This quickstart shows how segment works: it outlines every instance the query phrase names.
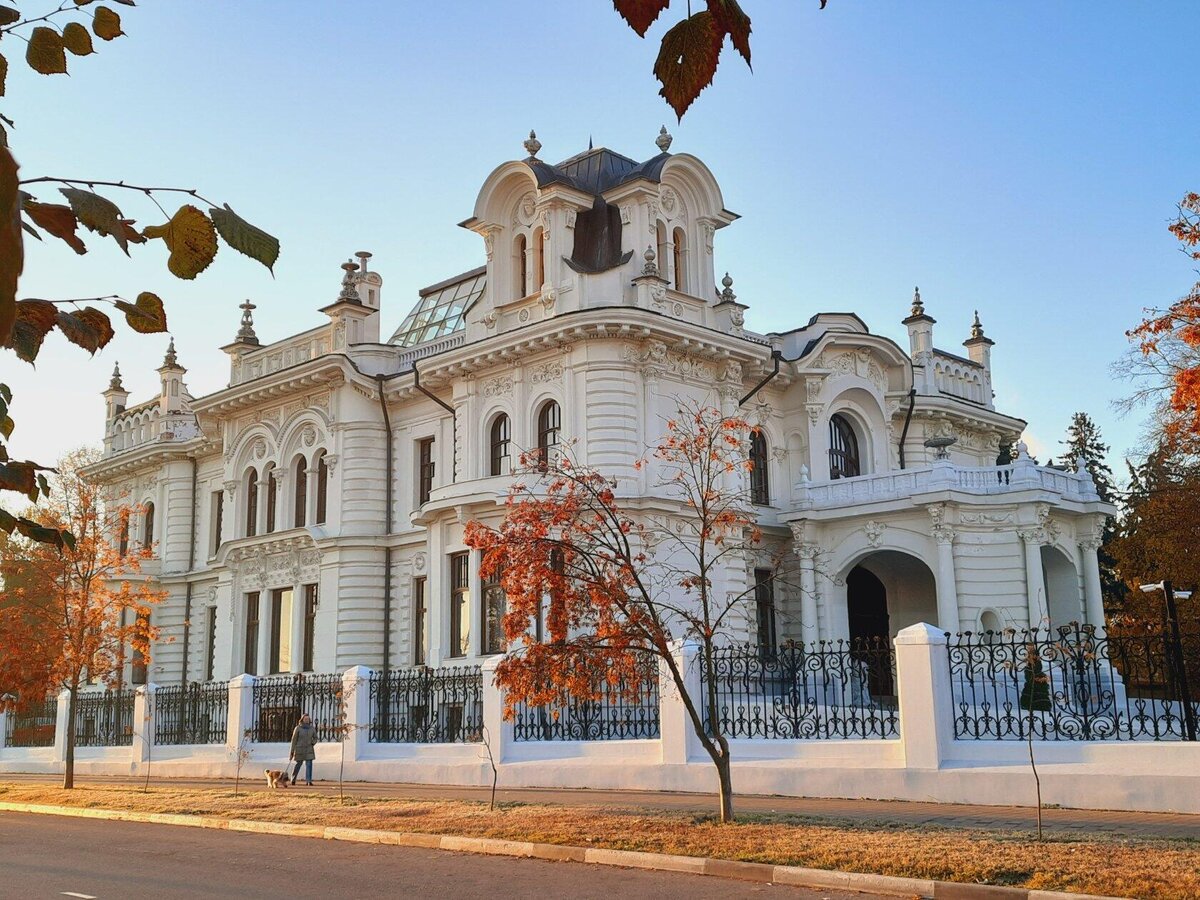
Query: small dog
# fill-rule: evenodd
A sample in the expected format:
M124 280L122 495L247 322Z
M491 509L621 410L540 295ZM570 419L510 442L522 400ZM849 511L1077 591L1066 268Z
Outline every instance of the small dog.
M289 787L289 782L288 777L285 771L278 770L266 769L265 773L267 784L270 789L285 788Z

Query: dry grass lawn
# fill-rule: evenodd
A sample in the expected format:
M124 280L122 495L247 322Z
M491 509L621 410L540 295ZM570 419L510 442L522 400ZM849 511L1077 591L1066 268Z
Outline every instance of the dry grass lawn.
M940 829L924 826L840 824L789 815L743 815L736 825L720 826L710 816L689 812L634 811L617 807L563 807L539 804L504 804L491 813L486 804L477 802L350 798L342 806L335 797L293 791L234 793L228 790L184 790L152 785L148 793L122 786L86 786L67 791L42 785L0 783L0 801L203 815L243 819L485 837L656 852L966 882L998 884L1136 898L1200 898L1200 845L1189 841L1141 840L1057 836L1039 844L1028 834Z

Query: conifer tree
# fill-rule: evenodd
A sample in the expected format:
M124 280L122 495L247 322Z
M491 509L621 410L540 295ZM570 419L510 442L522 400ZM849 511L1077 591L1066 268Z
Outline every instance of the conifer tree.
M1103 441L1099 426L1086 412L1075 412L1068 427L1062 462L1069 471L1078 472L1079 460L1083 460L1085 468L1094 482L1096 491L1102 501L1112 503L1118 499L1119 493L1115 485L1113 472L1106 459L1110 447ZM1111 610L1120 607L1125 596L1125 586L1116 571L1116 562L1111 551L1111 544L1117 534L1117 519L1111 516L1105 519L1102 534L1102 543L1098 553L1103 601L1106 609Z

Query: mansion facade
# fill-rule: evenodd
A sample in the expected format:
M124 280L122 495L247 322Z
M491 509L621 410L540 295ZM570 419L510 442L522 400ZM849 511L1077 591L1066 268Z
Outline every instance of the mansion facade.
M486 177L465 227L482 237L486 264L420 291L417 303L390 338L381 329L383 282L364 252L344 265L340 289L311 329L268 344L259 340L248 300L234 341L222 348L229 358L229 385L203 397L190 395L172 343L160 368L160 396L130 406L118 372L107 389L104 458L88 470L112 500L134 509L128 539L154 549L141 571L169 592L152 615L161 632L147 678L160 684L278 673L472 663L501 650L502 592L478 580L479 557L462 543L467 521L499 522L516 458L526 449L552 450L570 441L578 461L617 479L618 494L644 508L666 507L652 473L637 465L682 403L704 403L761 425L748 492L764 535L763 559L731 562L723 588L741 593L760 569L783 557L789 575L748 594L740 637L758 643L884 637L922 621L953 632L1084 621L1103 626L1097 551L1107 506L1086 474L1039 466L1016 444L1025 422L993 407L991 342L978 320L963 323L957 353L934 346L934 321L917 292L903 320L906 346L872 331L853 313L818 313L788 332L753 333L728 275L717 281L713 247L734 220L713 174L697 157L671 152L665 130L644 162L599 147L550 165L531 134L526 158L500 165Z

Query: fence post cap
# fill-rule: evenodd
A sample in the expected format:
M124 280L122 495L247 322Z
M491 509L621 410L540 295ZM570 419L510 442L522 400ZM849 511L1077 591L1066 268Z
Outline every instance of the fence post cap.
M57 698L61 701L69 701L72 692L68 689L64 688L58 693Z
M156 683L148 682L144 684L136 686L135 690L135 694L140 695L152 694L160 688Z
M480 664L480 670L493 673L504 657L504 654L498 654L486 657Z
M897 645L944 645L948 643L945 631L939 627L926 623L918 623L903 629L897 635L894 642Z
M230 686L235 688L252 687L256 680L255 676L244 673L236 676L230 680Z
M365 666L357 665L346 670L342 676L344 680L369 680L374 674L373 670Z

